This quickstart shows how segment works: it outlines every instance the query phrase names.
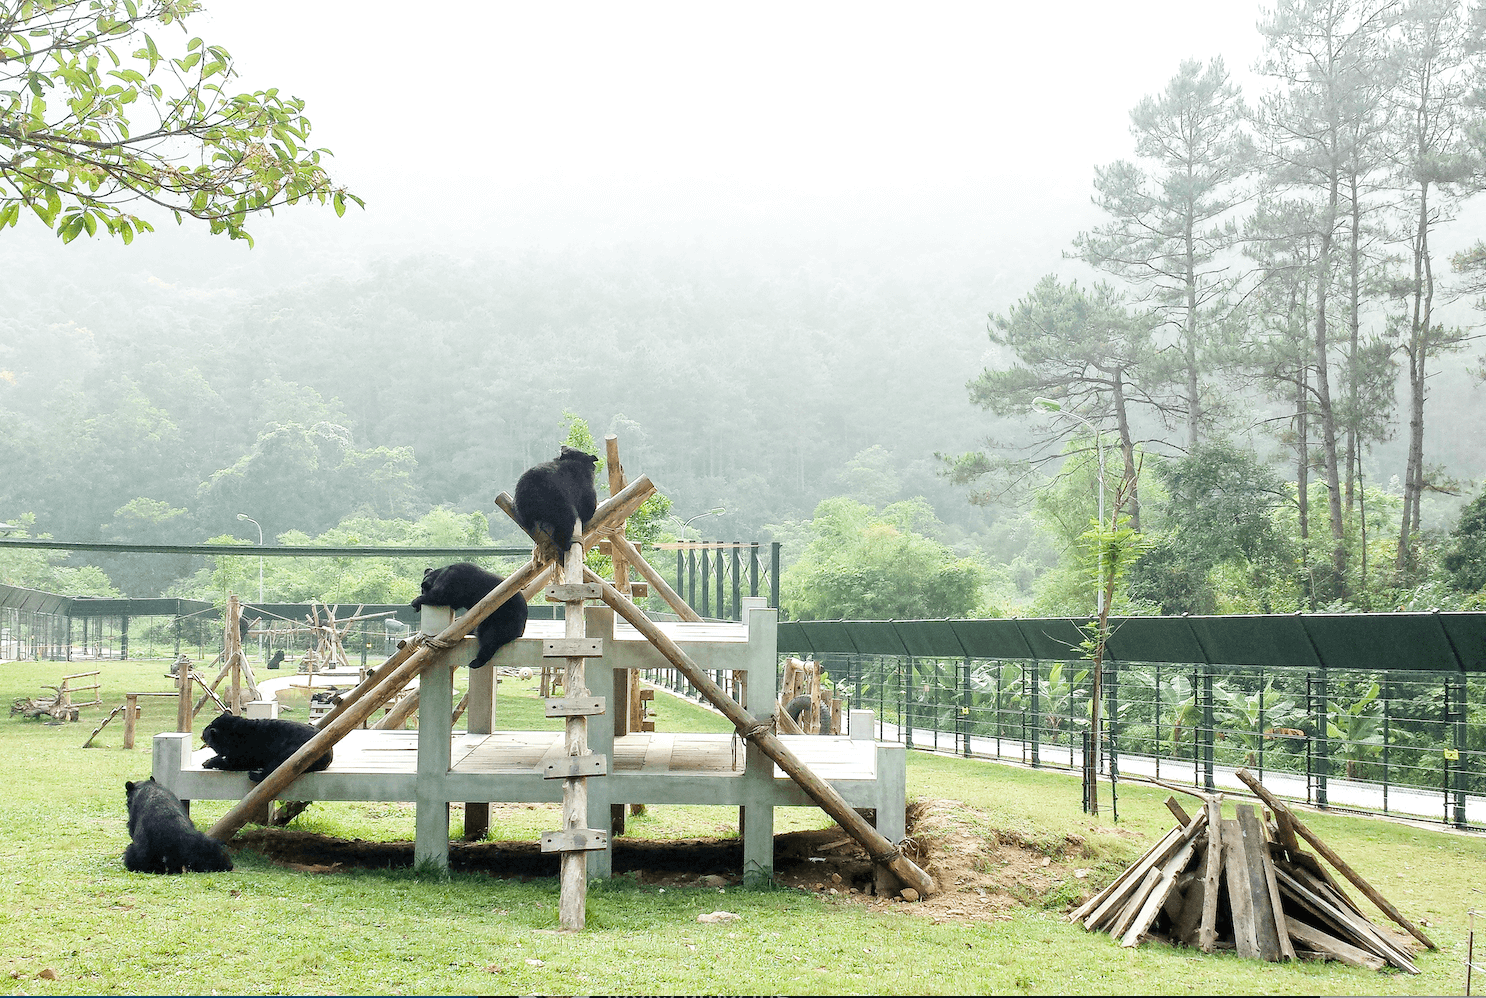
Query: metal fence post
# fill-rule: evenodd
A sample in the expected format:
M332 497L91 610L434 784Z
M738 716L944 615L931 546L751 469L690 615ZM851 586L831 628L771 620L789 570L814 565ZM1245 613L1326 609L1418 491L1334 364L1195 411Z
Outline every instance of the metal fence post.
M1036 660L1032 660L1032 678L1030 698L1031 704L1031 738L1030 742L1031 754L1031 764L1035 769L1040 763L1040 674L1040 663Z
M972 697L971 687L972 673L972 666L971 659L965 658L963 665L964 671L963 680L964 755L968 757L972 755L971 741L971 734L973 730Z
M1318 732L1316 778L1316 805L1320 807L1328 807L1328 780L1330 765L1330 753L1328 724L1329 716L1328 706L1329 692L1328 671L1322 666L1317 677L1318 695L1316 699L1316 716Z
M781 554L781 542L771 542L770 587L770 607L779 608L779 581Z
M1466 726L1467 719L1466 682L1463 676L1459 681L1456 688L1454 724L1452 726L1452 741L1456 756L1453 769L1455 798L1454 805L1454 824L1458 827L1463 827L1466 823L1466 797L1465 758L1468 750Z
M1214 689L1214 678L1210 666L1203 676L1203 690L1202 725L1204 732L1204 743L1202 748L1203 764L1203 785L1208 792L1215 792L1214 773L1215 749Z
M905 740L906 747L910 750L914 748L913 732L914 722L914 716L912 695L914 664L913 656L909 655L906 659L899 659L903 673L902 685L903 699L903 706L899 713L904 722Z
M741 613L741 542L735 541L731 554L732 590L732 602L731 619L738 621L742 620Z
M700 553L700 565L701 595L702 599L700 611L701 616L706 617L710 615L710 579L709 552L706 547L702 547Z

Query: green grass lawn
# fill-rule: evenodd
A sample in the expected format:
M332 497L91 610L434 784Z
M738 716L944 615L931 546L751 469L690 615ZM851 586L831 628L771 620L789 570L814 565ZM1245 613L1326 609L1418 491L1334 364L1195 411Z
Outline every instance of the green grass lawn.
M13 993L375 992L386 993L1135 993L1434 994L1463 992L1467 913L1486 884L1486 839L1371 819L1307 813L1306 822L1441 943L1442 952L1420 956L1421 976L1375 973L1329 964L1268 965L1153 944L1132 950L1063 922L1060 902L1018 908L1007 922L933 924L902 903L876 912L861 904L789 890L659 888L624 879L590 886L586 932L558 933L556 881L501 881L471 874L436 879L401 870L318 875L292 872L243 851L233 873L171 877L129 874L119 860L127 843L123 782L150 774L149 734L174 726L174 703L147 704L136 749L125 752L118 720L86 751L79 747L102 715L128 692L169 689L163 661L103 664L103 707L86 710L81 723L49 726L12 717L0 729L4 837L0 839L0 937ZM987 836L1001 830L1031 842L1080 835L1090 854L1076 863L1095 868L1084 889L1095 888L1171 826L1160 789L1122 785L1119 826L1081 813L1078 784L1066 775L909 753L910 795L961 801L966 824ZM297 826L355 838L407 839L413 834L410 805L315 805ZM631 831L649 838L720 834L735 822L728 808L657 808ZM41 685L92 666L20 662L0 666L0 692L8 699L41 694ZM726 730L715 714L658 693L661 730ZM536 695L509 681L502 684L497 726L538 725ZM555 813L533 811L494 829L497 838L530 838L555 826ZM826 824L816 810L781 811L780 829ZM193 818L204 828L226 808L225 802L193 805ZM736 923L698 924L696 915L720 909L738 913Z

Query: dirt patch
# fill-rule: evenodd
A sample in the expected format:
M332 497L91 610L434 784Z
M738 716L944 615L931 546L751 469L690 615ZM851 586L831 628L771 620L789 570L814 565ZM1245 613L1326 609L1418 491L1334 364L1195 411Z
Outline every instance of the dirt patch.
M1025 906L1062 910L1088 894L1085 841L1076 835L1039 839L987 825L976 810L954 800L926 800L909 804L907 855L934 877L940 889L933 897L912 905L874 894L874 871L865 851L838 827L780 834L774 840L775 881L849 902L943 920L987 921L1008 918L1011 910ZM738 839L641 840L621 836L614 843L614 872L633 875L642 883L666 886L721 886L742 883L742 847ZM276 863L306 873L331 873L352 869L411 868L414 844L341 839L304 831L254 827L239 832L232 847L254 851ZM537 841L450 843L450 869L500 878L556 878L559 858L541 852Z

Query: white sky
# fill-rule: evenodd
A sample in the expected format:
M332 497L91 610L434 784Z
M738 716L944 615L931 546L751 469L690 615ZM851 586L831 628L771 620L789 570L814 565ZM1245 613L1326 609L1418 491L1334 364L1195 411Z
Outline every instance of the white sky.
M334 149L333 173L369 201L363 225L383 233L390 224L412 238L534 240L555 231L598 238L685 238L709 230L876 226L969 230L1002 221L1017 226L1080 212L1088 203L1094 164L1129 155L1128 110L1143 96L1160 90L1183 58L1221 55L1241 82L1258 52L1257 3L1154 0L1051 3L545 3L447 2L428 5L340 0L211 0L189 29L234 53L246 87L274 86L307 100L315 144ZM1065 246L1072 230L1051 238Z

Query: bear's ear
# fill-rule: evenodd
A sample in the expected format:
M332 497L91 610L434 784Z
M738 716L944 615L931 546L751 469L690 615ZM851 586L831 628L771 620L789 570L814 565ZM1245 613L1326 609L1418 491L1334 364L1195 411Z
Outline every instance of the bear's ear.
M436 573L437 569L430 567L426 567L424 573L425 579L432 575Z
M138 784L132 781L126 781L125 785L126 793L132 793L135 789Z

